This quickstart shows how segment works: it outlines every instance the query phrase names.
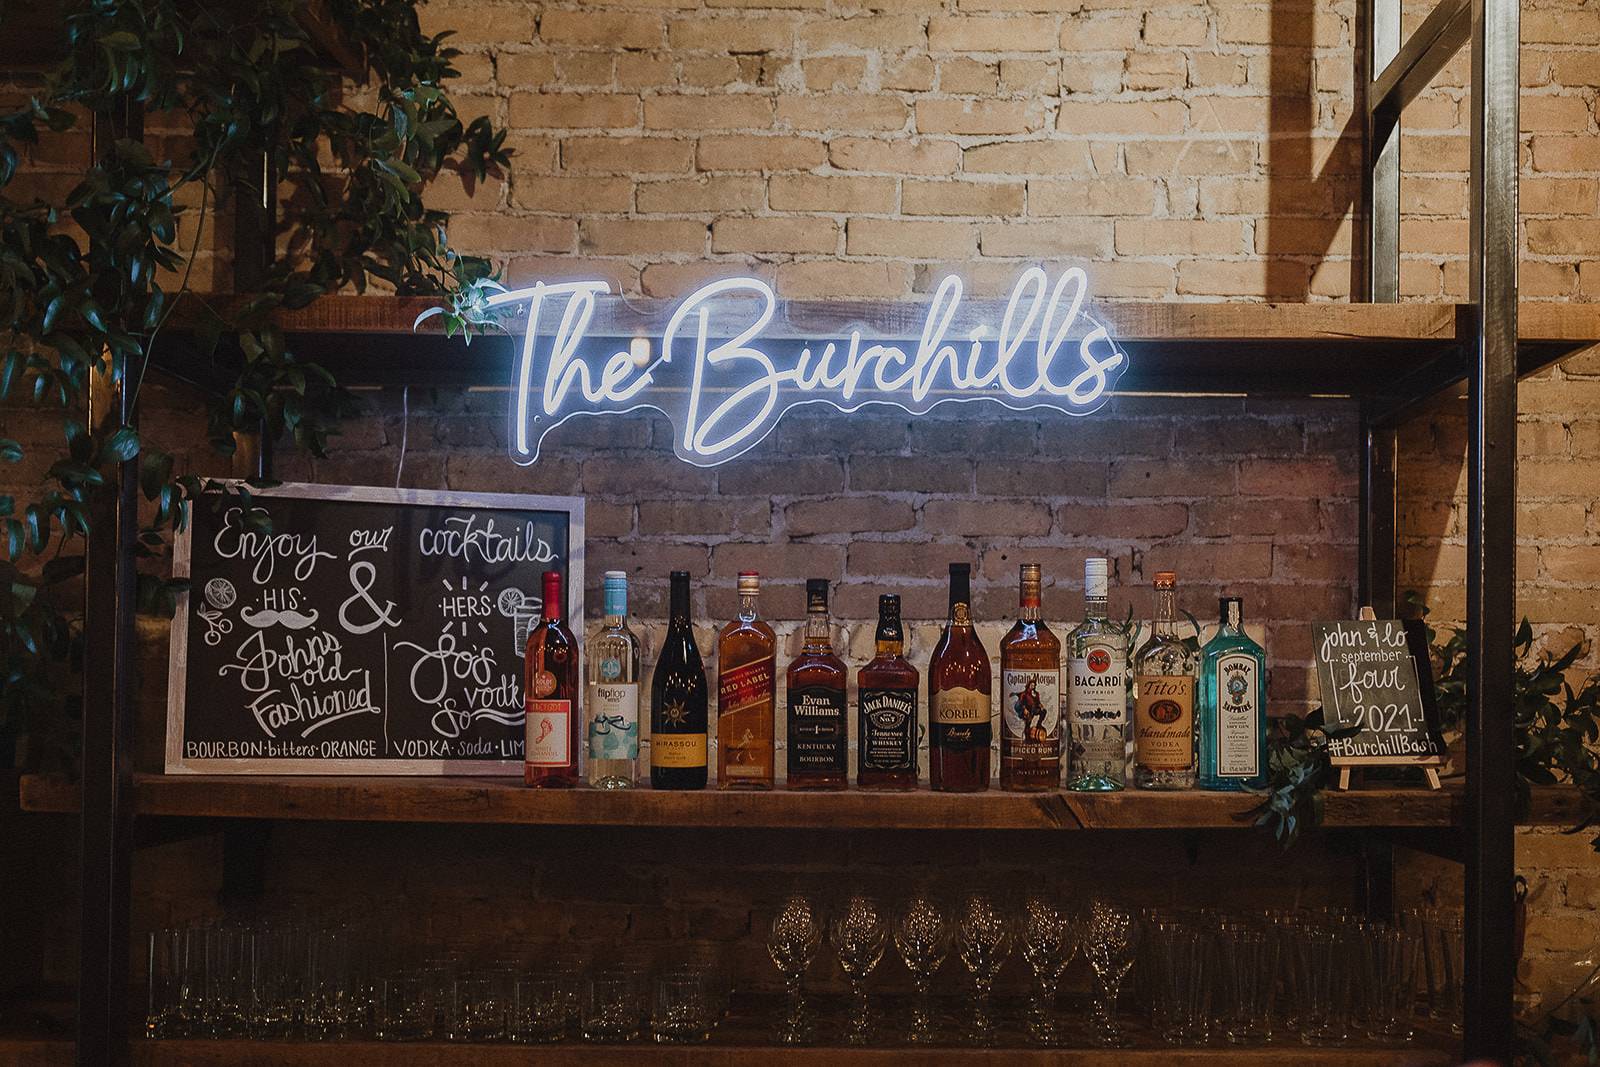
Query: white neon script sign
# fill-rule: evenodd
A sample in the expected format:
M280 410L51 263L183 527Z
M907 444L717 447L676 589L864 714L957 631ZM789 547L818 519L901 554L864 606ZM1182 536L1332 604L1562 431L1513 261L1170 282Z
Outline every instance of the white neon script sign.
M686 461L706 467L734 458L760 442L788 409L798 404L823 403L848 413L868 404L891 404L918 415L943 402L987 400L1018 409L1049 407L1074 415L1087 415L1103 405L1128 362L1106 330L1085 312L1089 281L1081 267L1064 270L1054 282L1036 266L1020 275L996 323L968 323L963 338L950 337L964 293L959 276L944 277L927 307L919 338L905 345L872 340L866 327L848 327L843 338L828 340L764 337L780 307L770 285L752 277L710 282L681 301L665 324L654 352L637 344L619 349L587 336L599 297L611 291L604 280L538 284L489 296L488 308L525 305L527 318L512 381L511 453L520 464L535 462L543 436L566 419L579 414L618 414L644 407L659 409L674 422L676 453Z

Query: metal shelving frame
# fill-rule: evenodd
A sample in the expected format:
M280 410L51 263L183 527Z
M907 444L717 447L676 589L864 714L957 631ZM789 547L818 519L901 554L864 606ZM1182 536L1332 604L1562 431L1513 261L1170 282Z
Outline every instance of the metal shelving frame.
M1396 609L1396 426L1419 404L1464 380L1469 386L1468 617L1470 695L1467 734L1465 1051L1469 1057L1509 1063L1512 1047L1514 816L1513 655L1517 343L1518 0L1446 0L1402 43L1400 0L1358 0L1357 79L1365 110L1364 177L1357 213L1356 298L1379 303L1398 300L1400 193L1399 131L1401 111L1467 41L1472 50L1471 323L1460 322L1456 341L1424 365L1363 395L1360 422L1360 594L1382 615ZM82 932L76 1060L91 1067L128 1063L129 874L133 844L130 733L135 688L131 674L136 493L132 464L127 464L116 489L103 495L88 546L81 842ZM233 820L224 860L248 868L260 862L260 828L251 820ZM238 233L271 234L274 206L269 197L238 196ZM1388 902L1389 844L1376 838L1368 844L1370 900ZM137 136L141 123L135 111L96 121L101 137ZM96 392L96 414L119 418L127 401L114 385ZM236 288L247 289L263 265L249 260L236 265ZM361 337L346 334L325 342L360 345ZM249 243L270 256L271 240ZM266 467L259 446L249 460Z

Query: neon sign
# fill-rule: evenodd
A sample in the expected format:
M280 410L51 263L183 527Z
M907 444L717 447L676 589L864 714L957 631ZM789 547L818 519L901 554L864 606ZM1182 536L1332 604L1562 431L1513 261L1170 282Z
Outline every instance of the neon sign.
M962 317L963 284L957 275L943 278L925 309L920 331L901 338L863 326L833 327L836 337L808 338L778 319L781 304L771 286L755 278L733 278L709 283L678 302L663 327L617 347L618 332L590 337L599 298L611 291L604 280L546 283L497 292L485 301L487 308L519 308L527 316L512 379L510 450L520 464L535 462L543 436L569 418L655 408L673 421L676 454L692 464L711 467L755 447L789 409L802 404L824 404L847 413L869 404L893 405L918 415L946 402L992 401L1014 409L1051 408L1082 417L1102 407L1128 363L1126 355L1085 309L1089 279L1081 267L1067 268L1054 280L1035 266L1021 273L996 322Z

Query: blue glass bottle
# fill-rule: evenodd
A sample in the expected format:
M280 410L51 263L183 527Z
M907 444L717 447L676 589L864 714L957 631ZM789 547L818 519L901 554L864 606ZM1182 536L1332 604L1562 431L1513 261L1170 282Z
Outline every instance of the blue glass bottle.
M1198 738L1200 765L1198 785L1202 790L1231 791L1264 788L1267 783L1267 722L1265 651L1243 632L1241 597L1224 597L1220 599L1220 629L1201 651Z

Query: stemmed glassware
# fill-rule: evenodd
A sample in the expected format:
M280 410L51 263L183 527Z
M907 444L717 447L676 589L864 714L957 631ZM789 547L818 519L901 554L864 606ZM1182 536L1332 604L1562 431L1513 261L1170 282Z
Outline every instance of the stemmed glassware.
M786 1011L775 1038L782 1044L803 1044L810 1041L814 1033L814 1027L806 1012L802 983L805 972L814 960L823 938L823 924L816 908L808 897L794 893L784 900L770 926L767 939L768 952L784 981L786 996Z
M1038 1044L1048 1046L1062 1043L1061 1031L1056 1021L1055 1000L1060 978L1078 951L1078 926L1073 916L1045 897L1033 895L1024 903L1019 940L1023 957L1034 974L1034 985L1027 1023L1029 1038Z
M889 924L883 907L877 900L861 894L854 894L846 902L840 912L830 923L829 939L849 983L851 1004L845 1035L848 1044L859 1045L870 1043L872 1023L865 983L883 956L888 942Z
M990 1045L995 1043L995 1020L992 1009L993 983L1011 950L1015 931L1012 919L994 899L984 893L974 893L965 898L957 912L955 937L958 954L972 978L972 999L969 1037L973 1044Z
M915 993L911 1009L911 1019L906 1039L909 1043L920 1044L931 1042L935 1037L930 1001L930 987L932 978L942 964L949 950L951 935L950 927L939 904L925 895L917 894L903 904L895 918L893 940L906 968L912 975Z
M1097 900L1091 905L1084 933L1085 952L1093 972L1095 987L1092 1040L1101 1047L1125 1047L1130 1041L1117 1021L1117 1004L1125 980L1134 962L1138 946L1140 929L1132 914L1126 910Z

